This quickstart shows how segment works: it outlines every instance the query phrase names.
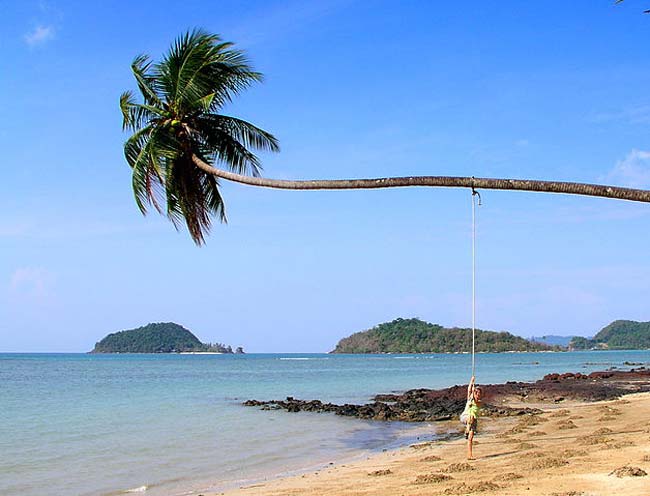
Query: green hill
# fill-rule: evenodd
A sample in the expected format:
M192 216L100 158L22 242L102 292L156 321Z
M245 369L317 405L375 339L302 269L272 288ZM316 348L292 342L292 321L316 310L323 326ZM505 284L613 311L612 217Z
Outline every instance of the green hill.
M162 353L185 352L209 352L232 353L232 348L219 343L211 344L203 343L190 331L178 324L171 322L167 323L151 323L145 326L130 330L125 330L110 334L97 343L91 353Z
M471 329L461 328L446 328L439 325L425 322L416 318L408 319L399 318L394 321L377 325L371 329L353 334L346 338L341 339L332 353L432 353L465 352L471 351ZM530 341L507 332L499 332L487 331L476 329L476 352L542 351L558 349L547 345Z
M625 320L617 320L606 326L591 339L580 337L574 338L569 345L571 349L590 349L594 348L607 349L650 349L650 322L640 322Z

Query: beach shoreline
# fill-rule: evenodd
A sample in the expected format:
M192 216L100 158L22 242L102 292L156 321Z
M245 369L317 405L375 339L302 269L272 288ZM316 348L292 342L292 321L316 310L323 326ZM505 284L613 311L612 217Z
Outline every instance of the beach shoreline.
M225 355L214 358L197 356L139 355L100 356L83 354L0 355L0 371L9 379L4 390L5 421L4 456L13 463L0 474L0 493L9 496L38 496L44 494L116 494L139 489L152 496L199 496L266 482L284 475L301 475L352 463L394 448L415 443L417 435L427 441L450 426L458 430L459 422L395 422L401 415L397 409L389 422L366 418L307 412L267 411L241 405L249 398L270 399L291 396L308 401L312 398L338 405L383 402L416 413L421 395L404 395L412 388L428 392L447 388L466 396L466 364L461 357L443 355L402 360L391 357L345 357L310 355L311 361L280 360L291 355L243 355L235 361ZM590 375L599 371L621 371L629 365L650 365L649 352L540 354L530 359L517 355L486 355L481 362L480 376L487 403L515 406L517 401L533 407L542 391L551 402L562 397L561 406L572 400L561 380L557 390L546 384L530 386L547 375L574 376L572 391L579 394L581 385L591 383ZM496 391L507 394L505 404L491 396ZM492 419L483 419L479 444ZM637 386L650 388L650 375L638 381ZM596 381L594 391L602 391L603 381ZM44 399L40 396L43 391L57 391ZM454 408L456 419L464 404ZM59 455L63 448L68 454L64 460ZM423 409L437 417L436 409ZM391 403L393 396L406 397ZM371 410L357 409L362 414Z
M335 466L344 466L362 462L380 454L397 451L414 444L444 442L453 438L457 438L461 435L457 430L456 422L431 422L413 423L396 421L391 423L400 426L395 428L397 435L389 444L385 444L381 447L367 448L358 447L353 451L335 456L322 456L306 461L302 466L289 468L285 471L272 473L264 472L238 480L233 479L216 482L211 487L198 491L194 488L190 493L201 496L229 494L242 488L258 487L259 484L292 478L329 469ZM346 419L350 422L358 422L358 420Z
M475 446L476 460L467 462L464 438L421 443L382 452L356 461L339 461L318 470L246 484L234 489L202 494L206 496L283 495L291 494L330 495L387 495L461 494L557 496L625 494L631 496L648 494L649 476L639 475L644 472L650 474L650 420L637 413L650 411L650 392L628 394L619 399L593 402L572 401L559 404L542 403L531 405L543 410L543 414L481 419L481 431ZM439 422L439 429L461 429L458 421Z

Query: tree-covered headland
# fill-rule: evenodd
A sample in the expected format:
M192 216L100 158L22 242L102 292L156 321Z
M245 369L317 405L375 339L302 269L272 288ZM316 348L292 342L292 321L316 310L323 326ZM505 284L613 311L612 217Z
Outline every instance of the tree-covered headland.
M641 322L626 320L616 320L605 327L592 338L574 337L569 346L570 349L578 350L599 349L650 349L650 322Z

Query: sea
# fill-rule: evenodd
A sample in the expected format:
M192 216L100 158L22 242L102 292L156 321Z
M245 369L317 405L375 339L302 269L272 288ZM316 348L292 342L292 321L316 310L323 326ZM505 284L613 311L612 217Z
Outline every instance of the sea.
M248 484L274 477L316 470L329 464L366 457L376 452L424 440L435 440L440 433L436 425L367 421L327 414L266 411L241 405L246 399L282 399L289 396L343 403L368 403L374 394L402 391L413 388L439 388L468 383L472 362L468 354L380 355L279 354L214 355L78 354L0 354L0 496L108 496L140 493L149 496L191 496ZM478 354L475 364L478 384L536 380L551 372L588 372L615 367L622 370L642 365L650 367L650 351L590 351L582 352Z

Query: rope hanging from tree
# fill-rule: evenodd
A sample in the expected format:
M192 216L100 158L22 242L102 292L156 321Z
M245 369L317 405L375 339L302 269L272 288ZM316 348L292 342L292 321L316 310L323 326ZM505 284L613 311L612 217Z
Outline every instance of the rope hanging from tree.
M476 226L477 222L476 215L476 207L481 205L481 197L479 192L475 190L474 186L472 186L472 376L475 376L475 341L476 319Z

